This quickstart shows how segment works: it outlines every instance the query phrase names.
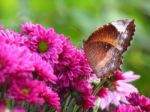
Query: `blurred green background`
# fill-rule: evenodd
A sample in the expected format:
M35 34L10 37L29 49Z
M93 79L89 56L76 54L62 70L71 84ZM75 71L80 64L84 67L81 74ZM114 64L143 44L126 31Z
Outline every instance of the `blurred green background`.
M136 28L134 39L132 42L132 45L126 54L125 53L123 68L124 71L129 70L133 70L137 74L141 75L141 79L133 83L138 87L140 92L145 95L150 97L150 0L82 0L78 1L74 0L0 0L0 24L3 24L6 28L10 28L18 31L21 23L28 21L32 21L34 23L38 23L42 24L47 27L55 27L56 32L65 34L67 36L71 37L71 41L77 46L81 46L83 39L88 37L94 30L102 25L115 20L127 18L135 20Z

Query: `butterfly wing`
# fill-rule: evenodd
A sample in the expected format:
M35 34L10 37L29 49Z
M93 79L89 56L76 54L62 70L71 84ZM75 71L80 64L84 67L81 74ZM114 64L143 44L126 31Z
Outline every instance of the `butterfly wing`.
M134 31L135 26L133 21L131 20L122 20L114 22L105 25L94 32L91 35L84 43L83 45L85 53L90 64L93 70L97 75L99 78L105 77L110 74L112 74L113 71L119 68L122 62L122 54L127 48L130 44Z
M123 52L127 50L128 46L130 46L130 43L133 37L135 29L135 25L133 20L120 20L118 21L110 23L114 26L115 26L115 27L118 31L120 33L118 39L118 43L121 48L121 50L119 51Z

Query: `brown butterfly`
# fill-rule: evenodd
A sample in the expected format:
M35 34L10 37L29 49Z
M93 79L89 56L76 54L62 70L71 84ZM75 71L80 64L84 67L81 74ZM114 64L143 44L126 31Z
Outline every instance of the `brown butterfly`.
M96 73L99 78L103 78L111 76L115 70L119 69L121 64L122 64L122 58L123 58L122 54L126 51L128 46L130 45L130 41L132 40L132 36L134 35L135 27L134 20L130 20L126 19L124 20L119 20L114 22L108 23L108 24L101 27L91 34L89 38L85 41L83 45L84 49L86 55L90 65L95 73Z

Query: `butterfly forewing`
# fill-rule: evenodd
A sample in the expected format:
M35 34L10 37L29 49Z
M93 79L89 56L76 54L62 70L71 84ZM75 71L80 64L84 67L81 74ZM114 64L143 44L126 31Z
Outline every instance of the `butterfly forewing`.
M122 48L121 50L123 53L126 49L127 51L128 46L130 45L130 41L131 41L133 37L132 37L134 34L135 29L135 25L133 20L119 20L115 22L110 23L115 27L116 27L116 28L120 34L119 33L118 42L120 43L118 43L121 48Z
M121 63L122 63L122 53L126 50L129 45L133 35L135 26L133 21L131 20L118 20L120 21L113 22L106 25L105 25L94 32L91 35L84 43L84 50L88 60L93 70L97 75L100 78L108 76L108 74L110 74L115 70L119 68Z

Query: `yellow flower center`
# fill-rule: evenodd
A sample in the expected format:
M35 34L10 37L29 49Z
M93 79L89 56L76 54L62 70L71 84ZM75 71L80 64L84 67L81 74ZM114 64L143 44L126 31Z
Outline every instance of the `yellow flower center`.
M29 93L29 89L25 88L24 88L21 90L23 94L28 94Z

